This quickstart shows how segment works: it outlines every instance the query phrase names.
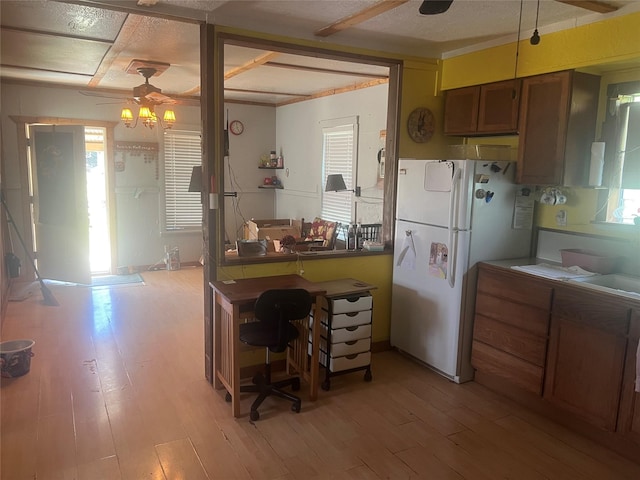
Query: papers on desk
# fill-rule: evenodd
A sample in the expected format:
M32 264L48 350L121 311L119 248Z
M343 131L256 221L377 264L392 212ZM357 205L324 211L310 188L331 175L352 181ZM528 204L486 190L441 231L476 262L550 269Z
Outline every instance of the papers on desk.
M535 275L552 279L563 280L583 277L597 275L596 273L592 273L577 266L565 267L551 265L542 263L543 264L519 266L512 266L511 268Z

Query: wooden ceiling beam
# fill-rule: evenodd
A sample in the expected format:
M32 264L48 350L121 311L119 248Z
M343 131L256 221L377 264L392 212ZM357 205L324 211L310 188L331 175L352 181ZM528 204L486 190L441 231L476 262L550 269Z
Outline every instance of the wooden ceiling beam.
M258 67L275 58L279 56L281 53L268 51L263 54L253 59L238 67L231 69L225 73L224 78L226 80L245 72Z
M329 74L353 76L370 78L381 79L387 79L389 75L381 74L375 74L363 72L356 72L323 68L308 66L298 65L276 62L267 62L263 66L296 70Z
M555 0L559 2L593 11L599 13L610 13L618 10L619 7L603 1L593 0Z
M408 0L381 0L381 1L343 18L336 21L314 32L315 35L321 37L327 37L341 31L363 22L397 7L408 2Z

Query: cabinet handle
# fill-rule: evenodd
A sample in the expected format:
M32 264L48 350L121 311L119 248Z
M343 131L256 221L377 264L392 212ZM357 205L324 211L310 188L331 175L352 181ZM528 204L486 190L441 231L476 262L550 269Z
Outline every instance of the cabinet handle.
M345 329L351 332L352 332L358 329L358 326L349 326L351 327L346 327Z

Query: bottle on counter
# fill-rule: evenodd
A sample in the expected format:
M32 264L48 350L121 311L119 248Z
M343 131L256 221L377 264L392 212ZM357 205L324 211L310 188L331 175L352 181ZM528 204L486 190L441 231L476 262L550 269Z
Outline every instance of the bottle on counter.
M361 225L359 222L356 227L356 235L355 233L356 239L356 249L361 250L363 247L364 239Z
M349 227L347 235L347 250L355 250L356 248L356 238L354 226L350 224Z

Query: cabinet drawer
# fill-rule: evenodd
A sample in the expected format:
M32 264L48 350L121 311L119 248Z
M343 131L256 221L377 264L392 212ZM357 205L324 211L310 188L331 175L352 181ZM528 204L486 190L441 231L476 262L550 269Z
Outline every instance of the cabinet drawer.
M547 341L546 337L537 336L507 324L476 314L474 324L474 339L539 366L544 367L545 362Z
M549 328L549 310L539 308L529 305L514 302L479 291L476 296L476 314L505 323L539 336L547 336Z
M471 358L473 367L480 371L499 377L521 388L534 393L538 395L542 395L542 390L544 369L540 367L524 361L514 356L477 341L474 341L472 345L472 353Z
M335 343L331 344L330 355L331 358L346 356L369 351L371 347L371 338L365 338L348 342ZM327 340L324 338L320 338L320 347L321 351L326 352L327 350ZM311 354L311 341L309 344L309 354Z
M371 360L371 352L369 351L352 355L340 357L330 358L329 369L331 372L335 372L362 367L369 365ZM326 353L320 351L320 362L322 365L326 365Z
M481 268L478 275L477 290L483 293L543 309L549 310L551 305L551 300L552 288L549 286L537 281L528 279L525 274L510 272L501 273L487 270Z
M334 314L332 318L331 325L332 329L336 329L357 326L357 325L370 324L371 320L372 310L366 310L362 311L348 313Z
M354 312L372 309L372 299L371 295L363 295L361 296L357 296L333 299L330 299L331 312L334 314Z
M371 323L363 324L364 325L351 326L343 328L332 329L331 334L332 342L337 343L350 341L364 338L371 337L372 328ZM328 328L326 323L322 322L321 325L320 335L327 338L328 334ZM310 330L313 324L313 319L310 319Z
M594 328L610 334L621 336L628 335L630 321L630 307L610 301L605 295L594 293L587 295L578 290L565 288L556 288L552 310L554 318L562 318L576 323Z
M337 329L332 329L331 334L331 338L333 343L345 342L371 337L372 329L371 323L363 325L355 326ZM326 326L325 331L326 333Z

